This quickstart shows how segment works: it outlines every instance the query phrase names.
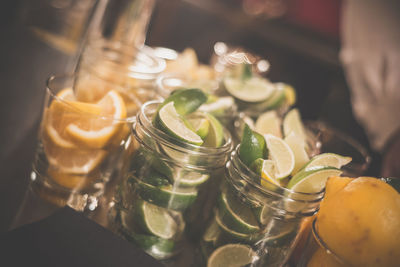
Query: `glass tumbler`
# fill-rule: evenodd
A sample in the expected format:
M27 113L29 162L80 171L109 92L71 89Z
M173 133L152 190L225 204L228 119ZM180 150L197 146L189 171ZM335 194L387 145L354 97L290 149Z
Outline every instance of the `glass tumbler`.
M157 98L157 93L155 89L155 82L157 77L165 68L166 64L164 60L134 46L128 46L124 44L100 39L90 41L87 46L80 60L79 66L77 70L77 77L75 83L76 93L79 98L92 102L98 100L111 89L117 90L123 98L126 104L128 116L135 116L143 103Z
M133 122L127 117L126 110L123 100L116 91L111 91L98 102L90 103L78 101L72 88L75 76L52 76L47 82L43 112L37 148L33 164L33 170L31 174L32 186L33 191L43 199L58 206L67 205L79 211L93 211L98 205L98 200L102 195L108 182L121 176L125 170L124 159L130 151L131 147L130 142L130 129Z
M205 259L204 263L208 266L213 266L217 263L227 266L238 261L242 266L281 266L286 262L298 239L304 226L306 218L313 215L317 210L325 192L313 193L300 193L272 184L265 180L260 184L262 178L253 172L238 158L239 145L231 155L226 167L226 173L214 211L214 216L203 236L200 246Z
M149 254L158 259L167 259L176 254L183 248L183 244L190 239L195 239L204 226L205 222L210 216L218 185L223 172L223 168L232 149L232 144L229 132L224 130L225 143L220 147L216 148L196 146L183 142L171 137L153 126L152 120L160 103L152 101L144 104L137 116L136 122L133 128L133 133L139 146L132 158L130 172L127 178L120 185L116 198L116 203L113 210L115 214L111 214L110 218L115 222L115 230L127 239L144 249Z

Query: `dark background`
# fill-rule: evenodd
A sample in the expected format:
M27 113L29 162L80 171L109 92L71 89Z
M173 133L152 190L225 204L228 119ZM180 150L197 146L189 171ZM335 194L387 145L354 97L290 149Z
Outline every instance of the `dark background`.
M240 0L159 0L155 8L146 43L152 46L165 46L181 51L187 47L192 47L196 50L201 61L207 63L211 55L214 43L220 41L244 47L268 59L271 63L271 70L268 76L272 81L281 81L291 84L296 88L298 99L297 105L304 119L309 120L321 119L352 136L369 148L364 132L353 117L350 102L350 94L338 56L340 46L339 33L340 1L301 1L289 0L284 2L289 6L285 17L275 18L268 16L254 16L243 13ZM1 84L0 111L0 233L7 230L20 205L27 187L32 159L36 142L38 122L40 118L46 78L52 74L72 71L71 67L76 60L76 55L67 55L51 47L34 36L27 26L25 18L30 11L25 8L30 0L2 0L0 4L0 78ZM376 176L379 172L379 156L374 155L373 164L368 174ZM313 2L313 8L318 8L315 3L326 3L307 15L305 2ZM321 14L315 18L312 14ZM38 15L46 17L45 13Z

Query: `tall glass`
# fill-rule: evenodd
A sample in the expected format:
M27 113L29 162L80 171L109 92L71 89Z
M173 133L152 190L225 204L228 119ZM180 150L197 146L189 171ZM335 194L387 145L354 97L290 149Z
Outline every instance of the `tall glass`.
M276 185L264 180L261 187L260 182L263 178L255 174L239 159L238 152L239 146L231 155L230 160L226 165L226 174L217 203L214 209L214 217L204 235L201 242L201 248L207 262L210 266L223 257L229 267L229 255L234 254L238 251L243 251L240 261L242 265L261 266L282 266L287 260L299 236L304 222L307 217L312 216L317 210L325 192L311 193L299 193Z
M171 137L153 126L152 121L160 102L148 102L142 106L133 129L133 133L139 146L131 161L131 171L126 180L121 183L117 197L113 215L111 219L115 221L116 230L127 239L141 247L148 253L158 259L166 259L178 253L189 238L195 238L209 217L224 165L232 148L231 138L228 131L224 131L225 143L220 147L216 148L196 146L183 142Z
M47 82L43 112L37 148L33 164L33 169L31 174L32 188L40 197L58 206L68 205L79 211L93 210L97 207L99 199L104 192L107 183L123 175L127 154L131 152L131 139L130 130L133 120L126 117L126 111L121 97L113 91L97 103L77 102L72 88L75 76L52 76ZM113 114L103 112L108 109L114 110Z
M77 78L75 82L76 93L78 97L87 101L96 101L111 89L118 90L124 99L127 107L128 116L135 116L142 104L157 97L155 86L156 77L165 69L165 61L148 53L134 46L128 46L121 43L99 39L90 41L81 58L77 72Z

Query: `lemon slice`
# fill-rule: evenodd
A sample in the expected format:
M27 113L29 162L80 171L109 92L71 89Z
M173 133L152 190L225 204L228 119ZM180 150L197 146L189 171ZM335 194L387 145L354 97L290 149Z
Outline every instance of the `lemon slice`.
M306 140L306 136L304 127L301 118L300 114L298 110L299 109L293 109L288 112L284 118L283 122L283 126L284 136L288 136L291 132L293 132L303 140Z
M80 119L75 120L66 127L66 131L71 138L77 143L84 146L94 148L103 148L122 127L122 122L115 122L115 118L117 120L126 118L127 112L124 102L118 92L111 90L96 104L101 108L101 114L105 117L92 116L89 114L81 114Z
M295 160L294 155L291 149L287 143L282 139L270 134L265 134L264 136L266 143L270 159L275 163L276 168L275 175L275 179L279 180L288 177L292 172L294 168L295 164Z
M273 111L268 111L260 115L256 121L255 125L255 129L258 133L263 134L271 134L277 137L282 137L281 128L281 121L276 111L272 110Z
M192 144L199 145L203 144L203 141L200 136L195 133L195 132L188 128L188 123L185 123L184 118L178 114L174 106L174 102L169 102L162 107L159 111L155 121L160 127L165 132L170 135L178 139Z
M252 76L250 79L244 80L229 77L224 79L224 85L226 89L231 95L240 100L247 102L251 102L251 103L264 101L270 97L275 90L274 85L265 79L257 76Z

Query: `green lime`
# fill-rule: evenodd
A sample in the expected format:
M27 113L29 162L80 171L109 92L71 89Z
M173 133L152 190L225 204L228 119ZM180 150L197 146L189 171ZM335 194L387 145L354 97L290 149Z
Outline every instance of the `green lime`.
M347 157L332 153L325 153L314 156L307 164L304 165L304 169L308 170L318 166L327 167L333 167L338 168L338 169L347 164L351 162L352 158L351 157Z
M228 227L228 228L240 233L247 234L258 232L260 229L256 219L251 208L247 206L237 199L229 192L221 192L221 193L218 199L219 218L220 218L222 223Z
M152 168L142 168L141 170L136 173L136 176L140 177L144 182L157 187L166 186L170 184L170 181L165 176L154 169Z
M283 105L285 102L285 91L284 87L283 87L278 84L274 84L275 88L275 90L271 95L270 97L263 101L262 102L253 104L250 108L251 110L260 111L276 109Z
M162 107L171 102L173 102L177 113L182 116L193 112L197 110L201 105L207 101L207 96L202 90L198 89L179 89L174 91L159 107L158 110L161 110Z
M249 242L250 241L254 238L253 237L251 234L246 234L235 231L226 226L220 217L222 217L219 215L219 211L216 211L215 219L218 225L222 231L222 233L226 236L228 240L233 241Z
M174 177L174 182L180 187L195 187L200 185L206 182L209 178L209 174L204 174L199 172L186 170L184 169L180 169L182 170L177 171Z
M298 110L299 109L291 109L285 116L283 120L283 130L285 138L287 136L292 132L303 140L304 140L305 143L306 137L304 126L302 122L300 114Z
M250 64L244 63L246 64L242 64L242 71L241 78L242 80L246 80L250 79L253 75L252 70L252 65Z
M242 139L239 150L239 156L241 160L244 164L248 166L258 158L263 158L267 153L266 143L264 137L256 132L252 131L249 126L245 124L243 132Z
M293 152L287 143L282 139L270 134L265 134L264 136L266 143L267 148L269 152L269 157L275 164L275 169L274 178L279 180L288 177L292 172L294 168L295 164L295 160Z
M148 184L136 179L134 179L138 186L137 190L141 198L153 204L161 207L179 211L184 210L193 204L197 197L197 192L192 189L176 188L170 185L166 186L158 187Z
M210 102L208 102L200 106L199 111L206 112L218 117L223 115L234 106L234 100L231 96L221 97L211 96L213 95L209 96Z
M227 245L220 247L214 251L208 259L207 267L241 267L250 264L258 259L256 252L249 246L241 244L227 244Z
M292 132L287 136L286 136L284 140L289 146L293 152L295 161L295 165L292 172L292 175L296 174L298 170L299 170L309 161L309 157L306 151L304 143L304 140L303 140L293 132Z
M276 177L276 170L277 168L275 162L271 160L265 160L260 158L256 160L251 164L250 169L251 169L261 177L260 181L258 181L262 186L266 188L270 188L269 184L264 181L280 186L280 182Z
M171 182L173 178L173 169L163 160L155 153L141 147L134 155L132 159L130 168L133 172L136 177L144 178L147 175L148 169L152 168L158 172L163 175Z
M216 148L222 146L224 142L224 129L220 122L216 119L213 115L205 113L205 115L209 122L210 126L210 128L207 136L205 140L204 141L204 146L207 147L214 147Z
M191 144L200 145L204 142L203 141L200 136L196 134L193 130L188 127L189 123L185 121L186 119L179 114L177 112L174 106L174 102L169 102L161 108L156 116L155 121L155 125L161 130L173 137Z
M271 82L261 77L253 76L246 80L239 79L231 77L224 78L224 85L229 94L238 99L245 102L255 103L263 101L267 99L272 95L275 90L275 88Z
M290 180L287 186L287 188L292 190L296 192L309 193L316 193L321 191L325 186L326 180L331 176L338 176L343 172L339 169L334 167L325 167L317 166L310 169L304 169L300 171L294 176Z
M138 233L124 231L124 236L130 241L136 244L144 250L156 258L162 259L172 254L174 250L175 246L175 241L170 239L164 239L156 236L143 234L136 234Z
M134 217L137 222L141 226L142 230L148 233L159 237L165 239L172 239L178 232L178 225L167 209L151 204L146 201L140 200L138 199L135 205L135 213Z
M209 132L210 124L208 119L204 118L188 118L187 122L188 121L191 124L197 135L198 135L204 140L207 136Z
M258 133L263 134L271 134L277 137L282 137L281 128L281 120L275 110L271 110L264 113L259 116L256 121L255 125L255 129Z

